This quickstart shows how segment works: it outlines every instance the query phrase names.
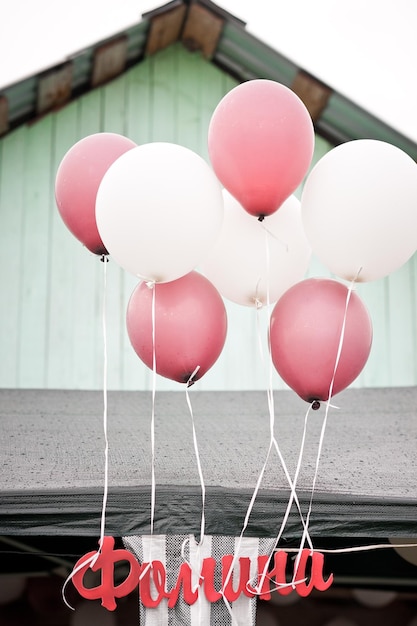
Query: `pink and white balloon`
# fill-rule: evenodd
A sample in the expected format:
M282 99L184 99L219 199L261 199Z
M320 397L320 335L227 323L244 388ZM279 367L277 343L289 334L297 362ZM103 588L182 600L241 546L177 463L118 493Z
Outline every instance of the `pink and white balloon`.
M134 289L128 304L126 319L127 329L130 341L136 353L149 369L153 369L155 355L156 371L159 375L181 383L194 382L201 378L215 363L223 350L227 332L227 315L223 301L219 293L207 278L195 271L193 271L179 279L155 285L151 288L143 281Z
M105 173L118 157L137 146L134 142L126 137L115 133L102 132L86 136L71 147L63 157L57 170L55 182L55 193L56 203L60 214L65 224L72 234L92 252L98 255L107 255L107 251L98 231L96 221L95 211L97 191Z
M318 408L319 402L328 400L330 396L339 393L355 380L366 364L372 344L372 324L367 309L358 295L354 292L349 293L348 288L340 282L330 279L309 278L293 286L278 300L271 315L270 332L270 344L273 363L279 375L301 398ZM341 348L339 360L338 355L340 344Z
M309 112L299 97L286 86L272 80L258 79L240 84L224 96L215 109L210 122L208 134L208 146L210 159L217 176L227 190L235 197L248 213L261 219L275 212L300 184L308 171L314 151L314 128Z
M161 283L177 279L193 270L209 251L220 231L223 218L223 199L220 184L209 165L198 155L185 147L170 143L156 142L139 146L121 156L107 171L99 187L96 204L96 216L99 232L111 257L125 270L145 280Z
M282 205L280 209L261 222L253 219L229 192L223 191L225 211L223 225L218 239L201 267L202 271L216 287L224 297L236 303L247 306L260 306L275 302L292 285L305 277L311 255L311 249L304 232L301 216L300 202L294 195L290 196Z
M402 150L388 143L376 140L362 139L341 144L320 159L307 178L301 200L303 223L313 251L322 262L337 276L346 280L371 281L384 277L401 267L417 250L417 164Z

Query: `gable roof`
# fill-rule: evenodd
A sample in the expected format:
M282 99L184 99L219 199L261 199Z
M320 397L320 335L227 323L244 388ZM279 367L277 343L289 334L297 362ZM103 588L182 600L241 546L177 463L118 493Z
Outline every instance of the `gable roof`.
M322 82L248 32L245 27L245 23L209 0L173 0L144 15L138 23L72 55L63 62L35 75L0 90L0 135L4 135L17 127L64 105L81 94L104 84L150 55L180 40L191 53L197 51L209 61L241 81L259 78L268 78L288 86L299 95L309 109L317 132L335 144L358 138L379 139L398 146L417 161L417 144Z

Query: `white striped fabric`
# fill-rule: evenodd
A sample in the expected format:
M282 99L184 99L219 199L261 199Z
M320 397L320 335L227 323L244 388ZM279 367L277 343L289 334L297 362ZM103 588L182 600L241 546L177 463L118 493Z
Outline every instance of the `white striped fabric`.
M239 538L224 536L205 536L202 544L197 544L193 535L154 535L152 536L128 536L123 538L125 547L135 554L140 563L159 560L165 565L167 577L166 586L168 590L174 588L180 566L185 560L191 565L193 588L197 587L203 559L212 557L217 561L214 576L214 584L216 591L222 588L221 558L226 555L236 555L236 562L233 571L237 580L239 576L238 557L251 557L251 577L257 577L257 556L268 554L274 545L275 539ZM193 604L188 604L180 593L176 605L169 609L167 599L163 599L155 608L147 608L141 602L139 621L141 626L255 626L257 598L242 594L228 607L223 598L212 603L208 601L202 587L200 587L197 601Z

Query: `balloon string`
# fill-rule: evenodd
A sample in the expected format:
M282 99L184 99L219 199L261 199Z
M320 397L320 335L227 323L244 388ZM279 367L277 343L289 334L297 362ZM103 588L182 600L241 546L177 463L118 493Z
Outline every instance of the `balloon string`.
M107 262L104 262L103 293L103 306L102 321L103 343L103 430L105 446L104 453L104 488L100 532L99 550L101 550L104 538L105 531L106 513L108 494L109 451L108 428L108 391L107 387L108 363L107 334L106 304L107 286ZM98 558L99 552L97 552L96 560Z
M275 435L275 413L273 389L273 372L272 359L269 357L269 377L268 402L270 413L270 429L271 441L274 445L289 483L291 490L290 498L287 508L286 517L288 517L290 509L294 500L296 501L301 519L304 525L304 522L295 487L299 472L304 449L305 437L306 435L308 410L306 415L301 447L297 466L295 479L291 481L287 468L279 448ZM269 279L270 257L269 242L268 238L269 232L266 228L265 230L267 273L268 278L267 283L267 307L270 307L270 283ZM270 326L268 324L267 335L269 354L271 354ZM284 523L281 528L277 543L285 526ZM284 517L285 522L286 518Z
M107 265L108 259L103 255L102 259L103 263L103 288L102 323L103 345L103 418L104 452L104 481L100 529L99 549L96 553L83 562L69 574L64 583L61 592L64 603L72 610L76 610L68 602L66 598L66 587L75 574L88 564L91 569L100 555L104 539L106 519L106 514L108 495L109 451L108 428L108 382L107 378L108 372L107 326L106 306L107 294Z
M268 398L268 403L270 415L270 444L274 445L291 490L288 506L287 507L286 516L284 516L285 523L282 524L276 542L277 545L284 529L293 501L295 501L298 509L301 520L305 531L306 529L298 497L296 491L296 484L303 454L306 434L308 411L306 415L304 430L296 473L296 479L292 481L282 455L275 436L275 413L273 389L273 367L271 353L270 324L268 325L267 332L267 338L270 357L268 361L269 367L269 386L267 394ZM271 233L264 226L265 230L266 264L267 268L267 282L266 287L267 305L268 311L270 307L270 252L268 235ZM312 547L311 541L307 530L308 544Z
M290 251L289 250L288 242L284 241L279 238L271 231L267 228L264 221L263 221L259 223L261 224L261 226L264 230L266 234L273 238L274 240L285 248L286 252Z
M97 551L94 555L90 556L89 558L82 562L75 568L71 572L64 582L61 592L62 598L67 607L74 611L76 609L66 600L66 588L68 584L74 576L76 574L87 565L92 568L98 557L101 551ZM102 548L100 546L99 550Z
M307 432L308 419L311 409L311 405L309 405L305 416L304 425L301 444L295 472L293 480L293 490L290 495L286 510L283 518L279 532L274 543L274 547L272 548L272 552L275 551L287 523L294 500L294 494L296 494L296 487L304 453L306 436ZM310 550L313 550L312 542L307 529L306 535ZM304 528L306 530L306 524L301 516Z
M312 544L308 529L308 521L304 521L296 489L296 480L292 481L277 441L273 434L271 436L271 443L275 448L279 458L290 488L291 492L285 513L277 536L275 540L274 545L266 562L257 588L257 592L262 588L275 550L280 540L289 516L290 510L293 502L295 502L298 510L303 527L303 534L304 542L307 540L312 549ZM268 391L270 411L271 429L273 433L274 422L274 402L272 389ZM302 439L302 444L300 450L296 473L296 477L298 480L298 475L301 464L304 448L307 419L308 411L305 422L305 427ZM293 580L291 584L295 585L301 582Z
M324 554L335 554L354 553L370 551L375 550L401 548L417 548L417 543L397 544L390 544L371 544L363 546L357 546L342 548L333 548L325 549L321 548L313 549L312 552L318 552ZM290 548L286 547L285 551L289 553L299 553L299 547L295 548Z
M245 516L235 551L234 557L228 572L225 578L224 583L222 588L223 598L227 608L233 620L234 619L232 614L230 605L224 595L224 591L230 579L237 560L244 534L248 525L251 514L260 488L262 483L264 474L266 470L272 448L272 441L270 441L265 459L258 476ZM263 305L261 299L257 297L261 278L259 278L256 287L255 307L256 307L256 332L261 360L263 364L265 360L262 338L261 323L260 313Z
M333 372L329 388L328 399L327 398L325 413L320 434L318 449L316 460L309 505L304 529L300 545L294 568L294 577L295 577L298 566L305 543L311 516L313 501L318 474L320 461L329 412L336 374L340 359L343 346L347 317L347 313L352 291L362 269L363 268L359 268L358 272L351 282L347 292L343 319L339 341Z
M269 383L267 391L269 414L270 440L265 460L258 477L245 517L232 564L226 577L224 587L226 586L229 581L236 558L239 551L242 539L248 525L250 516L254 506L259 490L261 486L272 449L275 448L277 454L291 490L291 494L287 507L286 512L273 548L263 571L258 588L258 592L264 582L274 550L280 539L288 518L292 504L295 502L303 525L305 530L305 525L296 489L296 481L292 481L274 433L275 425L275 413L273 391L273 377L272 362L269 358ZM270 263L269 244L268 237L269 231L265 228L265 248L267 271L267 277L269 276L269 267ZM262 345L260 338L260 321L259 317L261 305L259 307L257 299L257 325L261 359L264 360L264 355ZM304 448L307 418L306 416L305 430L303 436L299 459L296 472L296 480L298 477ZM266 288L267 309L269 310L270 304L270 299L269 278L268 277ZM311 541L307 530L308 544L312 547ZM270 336L268 327L268 345L270 349Z
M232 607L231 605L225 596L224 591L224 586L220 591L221 594L225 605L231 619L231 626L239 626L239 624L234 614L233 613ZM229 570L228 575L230 574L233 568L233 562Z
M199 364L190 377L185 388L186 394L186 398L190 414L192 426L193 442L201 489L202 506L200 536L199 545L201 545L204 539L205 533L205 502L206 492L200 457L199 451L193 411L189 394L189 384L200 368Z
M189 378L185 387L186 393L186 398L190 414L192 426L194 448L197 465L201 488L201 494L202 504L201 517L200 538L197 547L197 554L200 555L200 551L205 537L205 505L206 489L201 464L196 431L195 424L194 414L189 394L189 388L191 385L194 377L200 368L199 364ZM191 541L189 537L183 541L181 548L181 555L184 562L187 562L193 572L195 572L198 576L196 587L193 591L199 588L201 581L201 566L197 571L191 563L191 558L189 562L185 555L185 545ZM202 605L200 601L198 607L198 623L201 623L202 617Z
M272 584L271 588L265 591L266 592L257 591L257 597L261 598L265 595L269 595L271 591L279 591L279 590L291 587L293 590L296 585L307 582L307 578L299 579L293 582L281 583L277 583L271 576L265 576Z
M265 565L257 588L257 592L261 589L264 583L274 551L280 540L290 513L293 502L295 502L297 507L304 530L303 536L307 538L309 544L312 548L312 543L304 520L296 491L296 483L300 469L304 448L307 425L307 412L302 440L296 471L295 479L292 481L290 476L275 435L275 412L273 388L273 374L272 359L269 357L269 384L267 392L270 421L270 447L273 445L280 460L282 468L284 472L291 491L285 514L283 519L277 536L274 543L274 547L271 551L268 559ZM269 231L265 228L266 265L267 263L267 286L266 293L268 310L270 305L269 274L269 268L270 260L268 234ZM271 355L270 327L268 326L267 336L269 352Z
M201 494L202 504L201 517L200 538L198 544L196 545L197 555L200 562L200 550L203 544L205 535L205 505L206 489L202 470L195 425L194 415L189 394L189 388L191 385L194 377L200 368L200 366L197 366L189 378L186 385L186 397L191 419L192 427L194 448L201 488ZM198 589L203 579L201 575L201 562L197 568L191 563L191 559L187 560L185 553L185 548L187 543L190 543L190 539L188 536L183 542L181 548L181 555L184 562L188 563L189 567L197 576L197 580L194 592ZM198 616L197 623L202 623L202 604L199 600L198 607Z
M256 285L254 302L256 309L256 333L258 344L259 351L262 364L266 363L265 362L264 351L262 339L261 323L261 319L260 312L263 306L262 300L258 297L259 295L259 288L261 280L260 276Z
M141 571L139 578L140 582L149 570L152 569L152 548L153 540L156 494L155 463L155 416L156 394L156 331L156 293L155 282L150 280L145 282L146 286L152 290L151 309L152 341L152 398L150 431L151 445L151 491L150 514L150 532L149 555L148 563Z
M152 563L152 539L154 531L155 504L156 500L156 489L155 466L155 415L156 393L156 290L154 281L146 284L152 291L151 315L152 319L152 397L151 420L150 430L151 442L151 500L150 523L150 532L151 538L150 545L149 562Z

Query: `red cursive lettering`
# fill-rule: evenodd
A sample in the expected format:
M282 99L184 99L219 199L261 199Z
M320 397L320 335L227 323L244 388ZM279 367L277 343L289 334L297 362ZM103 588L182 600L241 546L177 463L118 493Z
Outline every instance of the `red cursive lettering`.
M166 571L162 562L157 560L150 563L143 564L139 580L140 582L139 589L140 599L144 606L150 608L154 608L158 606L163 598L167 598L166 587ZM156 597L152 598L151 587L152 585L156 593Z
M116 606L115 598L120 598L129 594L137 586L140 570L140 565L131 552L123 549L118 549L114 550L114 538L109 536L105 536L98 557L91 567L93 571L101 570L101 583L97 587L91 588L86 588L83 581L85 573L90 567L91 560L98 552L91 552L79 559L75 566L73 571L72 582L81 596L87 599L101 599L101 605L111 611L115 610ZM114 585L114 564L121 561L127 561L130 566L130 570L125 580L118 585ZM81 565L87 561L87 565Z
M286 573L287 563L287 553L281 550L274 553L274 563L272 569L265 573L265 569L270 558L266 556L262 556L258 558L258 563L259 579L258 586L261 585L260 592L260 599L265 600L270 600L271 598L270 582L275 578L275 583L273 586L273 590L277 591L280 595L289 595L292 590L291 586L287 587Z
M226 599L230 602L234 602L242 593L249 597L253 597L254 593L249 589L250 571L250 557L242 557L238 559L239 565L239 582L236 589L233 588L233 573L230 574L230 570L233 564L234 559L233 555L226 555L222 557L222 586Z
M297 569L295 579L296 581L300 581L296 587L297 592L301 597L305 597L309 595L313 589L324 591L330 587L333 581L333 573L324 581L323 574L324 559L323 554L316 552L312 552L307 549L303 549ZM311 559L311 568L310 579L308 582L308 577L306 573L308 562Z
M202 590L208 602L217 602L223 597L232 604L243 594L250 598L257 594L262 600L270 600L272 590L282 595L287 595L294 591L304 598L314 589L325 592L333 583L333 573L325 579L323 574L324 564L324 555L304 548L300 554L295 575L288 580L288 554L282 550L275 551L272 567L269 566L270 556L262 555L257 558L258 578L257 588L251 586L251 561L249 557L241 557L237 560L239 568L234 569L234 555L223 555L221 562L221 588L217 589L215 583L216 560L211 557L203 559L198 583L194 589L192 583L192 571L189 563L181 563L175 585L168 591L166 587L167 579L165 566L160 560L140 564L131 552L121 549L114 549L114 538L105 536L100 551L88 553L77 562L73 571L72 580L80 595L87 599L101 599L101 604L110 611L116 608L116 599L127 595L138 585L140 600L146 608L155 608L166 599L169 608L174 608L181 594L185 602L190 605L195 604ZM114 565L120 561L127 561L130 567L129 572L124 581L117 585L114 584ZM101 571L101 583L93 588L85 588L84 583L84 576L89 567L94 571Z
M188 563L182 563L179 572L175 585L169 593L168 607L173 608L178 600L182 584L183 597L186 603L190 605L194 604L198 598L198 586L193 592L192 587L192 571ZM200 578L199 584L201 584L201 580Z

